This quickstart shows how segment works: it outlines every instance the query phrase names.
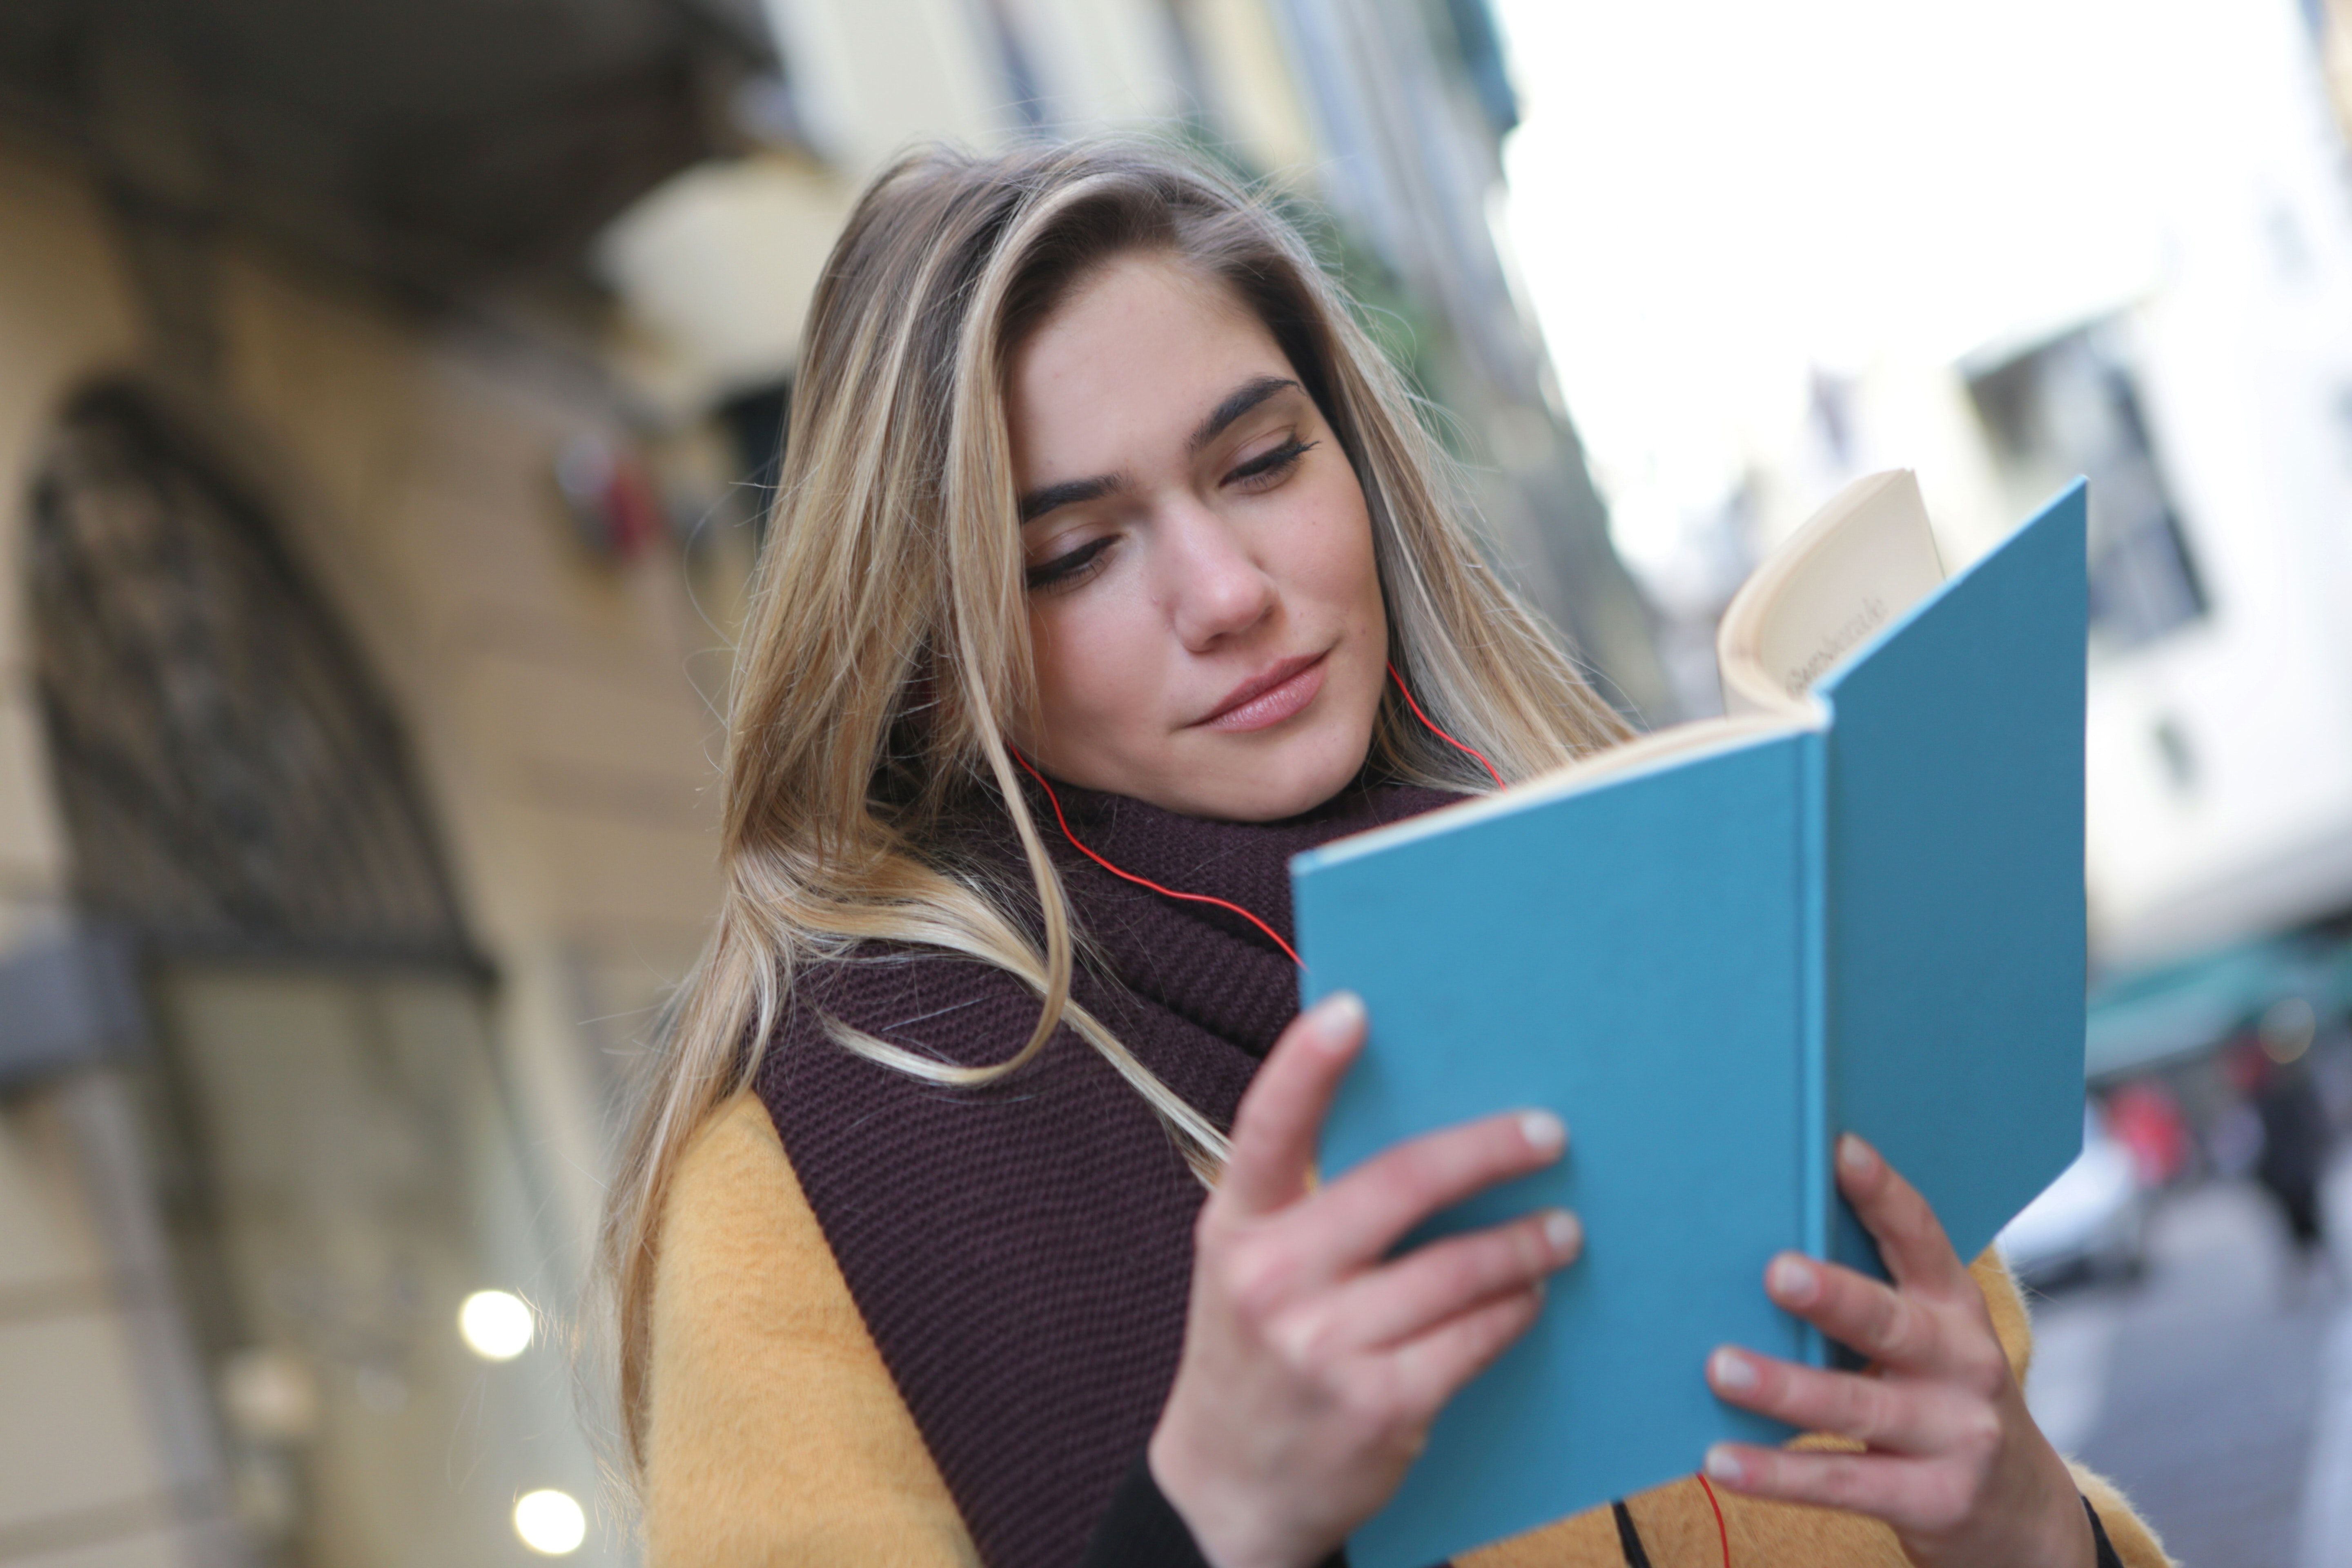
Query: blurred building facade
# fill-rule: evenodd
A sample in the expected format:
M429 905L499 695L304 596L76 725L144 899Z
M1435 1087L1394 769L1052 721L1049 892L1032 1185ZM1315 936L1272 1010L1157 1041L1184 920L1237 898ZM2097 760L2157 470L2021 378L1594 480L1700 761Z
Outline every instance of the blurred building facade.
M1711 683L1713 620L1752 562L1852 475L1896 465L1917 469L1950 569L1969 563L2078 472L2091 479L2093 636L2089 680L2087 856L2094 955L2103 974L2127 973L2345 916L2352 908L2352 154L2329 95L2348 58L2342 5L2192 5L2158 21L2202 73L2195 90L2238 108L2198 120L2163 176L2164 200L2144 268L2086 299L2057 262L2038 317L1954 360L1885 355L1838 374L1816 373L1810 426L1788 449L1759 456L1743 489L1693 534L1708 544L1685 572L1715 595L1688 604L1666 640L1691 684ZM2066 243L2022 232L2011 243L2033 256ZM2210 1045L2201 1025L2169 1038Z
M2352 904L2352 160L2294 7L2279 3L2214 13L2207 62L2220 90L2263 111L2216 120L2198 165L2180 170L2162 267L2138 291L2084 319L1972 355L1959 366L2002 504L2012 512L2063 475L2087 473L2099 498L2092 555L2094 646L2089 702L2089 871L2099 954L2111 970L2139 966L2342 915Z
M656 512L632 414L603 363L612 312L580 258L612 216L676 169L728 150L727 94L774 65L758 15L655 4L179 5L124 2L0 13L0 516L5 516L0 912L0 1562L478 1563L528 1557L509 1517L519 1495L551 1489L593 1508L598 1479L551 1321L502 1363L467 1348L458 1303L486 1289L568 1312L597 1194L605 1016L643 1014L695 949L715 889L700 801L712 724L688 672L713 641ZM590 1534L583 1556L619 1556L610 1534Z
M1170 125L1338 215L1327 239L1422 384L1447 406L1494 543L1634 708L1664 707L1642 605L1607 548L1599 505L1486 223L1509 88L1475 0L383 0L293 12L256 0L56 0L0 13L0 1563L495 1563L546 1550L625 1560L623 1531L569 1533L564 1499L595 1515L599 1485L561 1345L597 1201L614 1071L693 954L716 894L706 803L727 649L816 268L860 183L908 140Z

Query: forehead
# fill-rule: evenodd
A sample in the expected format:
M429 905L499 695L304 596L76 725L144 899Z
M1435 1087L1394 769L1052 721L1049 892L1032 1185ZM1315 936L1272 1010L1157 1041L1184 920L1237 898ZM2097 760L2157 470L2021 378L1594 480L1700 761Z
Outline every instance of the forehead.
M1007 404L1017 468L1024 485L1108 473L1181 454L1195 422L1237 384L1257 375L1296 374L1261 320L1228 289L1163 257L1133 255L1109 262L1044 320L1013 356Z

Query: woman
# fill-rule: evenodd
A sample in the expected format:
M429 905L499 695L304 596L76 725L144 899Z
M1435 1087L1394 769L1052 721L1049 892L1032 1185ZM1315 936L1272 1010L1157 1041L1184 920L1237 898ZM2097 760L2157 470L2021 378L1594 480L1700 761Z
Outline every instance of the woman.
M1296 237L1262 205L1165 153L1096 145L983 160L929 153L895 167L860 202L814 301L776 514L741 654L725 769L725 908L659 1051L606 1229L620 1326L620 1385L654 1563L1318 1563L1393 1490L1437 1410L1532 1321L1547 1277L1577 1255L1575 1217L1554 1212L1387 1258L1423 1216L1559 1157L1568 1133L1548 1112L1504 1115L1417 1140L1318 1189L1308 1167L1318 1121L1365 1028L1347 997L1297 1017L1284 862L1296 850L1559 764L1623 734L1533 621L1479 564L1407 395ZM1726 1348L1704 1371L1722 1397L1852 1441L1829 1453L1724 1447L1690 1480L1473 1556L1471 1563L1767 1562L2065 1565L2165 1560L2118 1497L2061 1462L2022 1406L2023 1310L1997 1262L1964 1268L1915 1193L1856 1143L1841 1152L1844 1190L1882 1240L1899 1289L1790 1256L1771 1268L1774 1299L1882 1363L1874 1378L1806 1370Z

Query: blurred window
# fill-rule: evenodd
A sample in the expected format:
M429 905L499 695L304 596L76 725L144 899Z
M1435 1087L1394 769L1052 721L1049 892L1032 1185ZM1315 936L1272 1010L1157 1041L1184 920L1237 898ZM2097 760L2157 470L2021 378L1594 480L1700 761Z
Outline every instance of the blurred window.
M2089 479L2090 624L2094 650L2112 655L2145 645L2203 616L2209 605L2147 425L2135 377L2107 328L2093 326L1969 375L1969 391L2010 487L2022 500L2037 503L2078 473Z
M114 387L85 396L68 416L35 489L28 562L37 677L82 906L178 950L310 952L469 963L471 952L389 701L254 498L185 433L132 389Z
M717 414L734 447L742 499L757 541L763 542L773 499L781 482L792 391L789 376L737 394L719 405Z
M534 1184L499 1076L480 988L466 976L416 968L163 960L151 964L150 1002L158 1037L146 1136L186 1317L218 1401L224 1458L241 1524L259 1561L331 1568L527 1562L509 1516L516 1497L550 1487L593 1498L597 1471L573 1421L567 1363L552 1335L505 1363L488 1363L466 1342L460 1317L467 1298L488 1288L566 1309L556 1251L541 1232L548 1195Z
M458 1318L467 1299L488 1289L566 1305L540 1191L488 1029L488 973L467 940L392 708L252 491L136 389L117 386L81 399L66 416L35 489L27 545L37 676L81 911L123 931L137 949L153 1047L135 1080L183 1315L215 1391L217 1433L181 1440L219 1445L253 1562L341 1568L523 1561L518 1496L593 1493L596 1469L572 1418L567 1367L551 1345L490 1365L467 1346Z
M1500 31L1493 15L1489 0L1444 0L1444 14L1451 26L1462 65L1492 134L1500 139L1517 128L1520 121L1520 104L1511 78Z

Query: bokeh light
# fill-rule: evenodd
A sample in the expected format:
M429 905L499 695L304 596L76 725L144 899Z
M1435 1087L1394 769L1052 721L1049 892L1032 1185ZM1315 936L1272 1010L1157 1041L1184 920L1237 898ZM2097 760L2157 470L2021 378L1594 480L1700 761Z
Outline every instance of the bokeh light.
M530 1549L545 1555L566 1555L578 1549L584 1540L587 1526L584 1513L577 1500L561 1489L544 1489L524 1494L516 1503L512 1520L518 1535Z
M501 1362L514 1358L529 1347L534 1338L535 1325L531 1309L519 1297L508 1291L492 1289L474 1292L464 1300L458 1316L459 1331L468 1347L485 1359Z

